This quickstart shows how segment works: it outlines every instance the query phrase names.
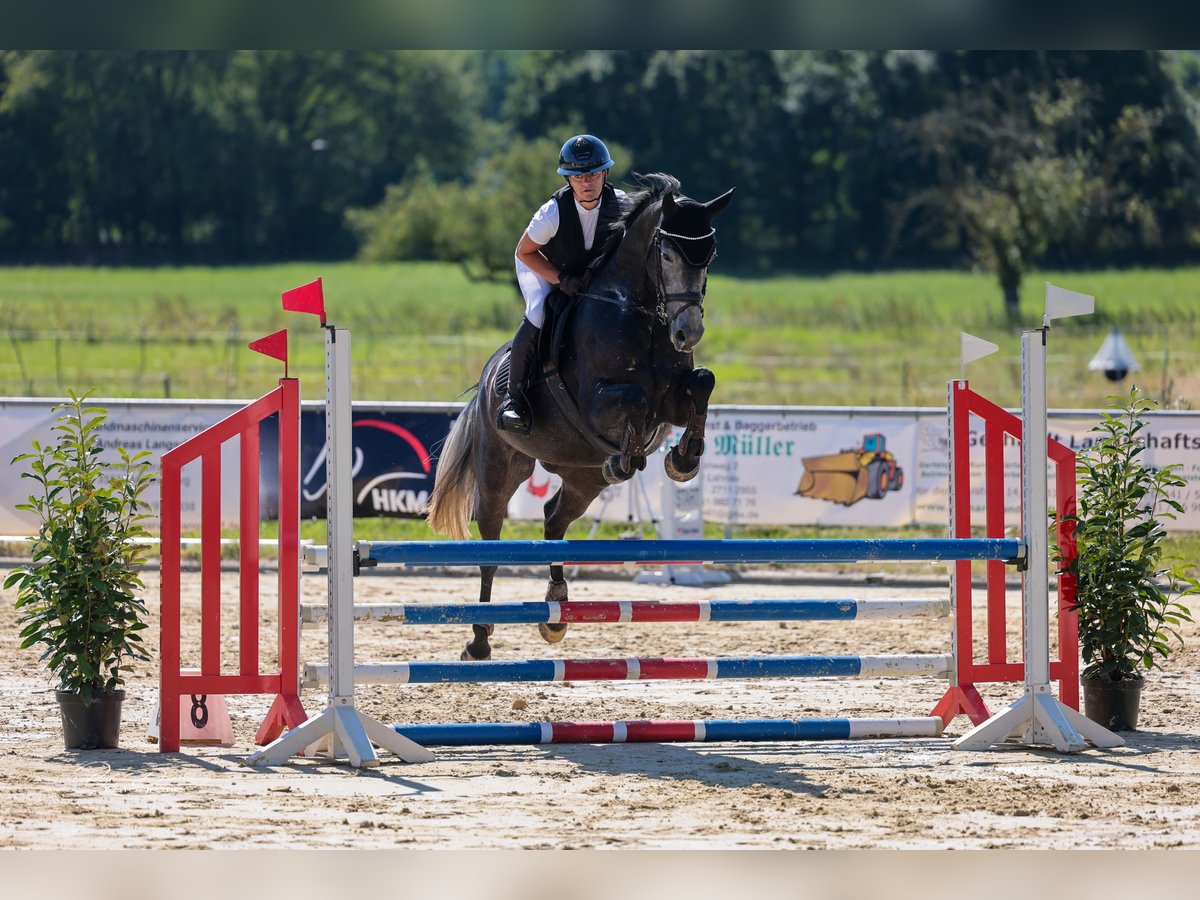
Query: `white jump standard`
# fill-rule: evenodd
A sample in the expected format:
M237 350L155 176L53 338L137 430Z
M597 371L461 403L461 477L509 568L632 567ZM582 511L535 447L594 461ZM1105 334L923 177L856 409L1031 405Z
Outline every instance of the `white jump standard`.
M350 387L351 333L323 324L326 342L326 391L327 491L328 595L332 600L345 597L349 602L331 602L328 620L330 667L328 707L318 716L298 726L248 758L250 764L280 764L300 753L324 752L336 759L345 756L354 767L373 767L379 764L373 744L386 749L407 762L431 762L434 754L387 726L354 708L353 593L352 477L350 460L353 455Z
M1051 745L1060 752L1082 751L1089 742L1100 748L1111 748L1125 744L1119 736L1056 699L1050 690L1048 573L1047 460L1043 448L1047 445L1046 338L1053 318L1092 312L1092 299L1047 285L1046 314L1041 328L1022 333L1022 390L1023 438L1021 450L1023 478L1022 529L1027 546L1026 566L1023 576L1023 631L1025 670L1025 694L1008 709L972 729L953 743L955 750L981 750L1012 737L1028 745Z

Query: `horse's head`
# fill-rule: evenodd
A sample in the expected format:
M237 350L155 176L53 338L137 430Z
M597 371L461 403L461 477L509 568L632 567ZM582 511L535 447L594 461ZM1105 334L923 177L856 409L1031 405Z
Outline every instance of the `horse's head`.
M715 230L711 223L725 209L735 190L731 190L705 203L669 193L663 197L661 222L655 230L651 244L648 275L654 285L659 305L658 314L667 323L672 344L680 352L690 351L702 338L704 331L702 306L706 289L708 268L716 255Z

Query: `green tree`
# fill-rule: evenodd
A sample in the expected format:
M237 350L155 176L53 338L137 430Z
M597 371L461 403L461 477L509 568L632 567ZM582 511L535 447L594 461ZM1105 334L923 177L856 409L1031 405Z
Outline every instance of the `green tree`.
M578 123L576 130L593 132L609 143L628 147L640 172L663 171L678 177L688 195L705 200L733 186L739 187L739 199L722 218L721 258L748 261L756 255L774 256L787 246L786 216L793 190L796 165L788 118L779 105L782 89L774 56L767 51L540 51L526 56L510 91L508 111L516 128L527 137L545 134L549 123ZM560 143L571 133L565 130L557 136Z
M514 248L532 213L564 182L554 170L560 145L556 134L531 140L496 136L490 143L494 151L480 160L465 183L439 183L425 166L404 181L389 188L383 202L375 207L349 211L347 219L361 241L360 257L369 260L404 259L439 259L458 263L471 280L515 282ZM616 158L628 162L627 150L613 143L610 147ZM613 170L619 176L625 166Z
M401 181L423 163L440 178L461 173L473 159L479 86L469 77L461 57L450 53L357 51L351 52L274 51L238 53L220 103L222 127L228 139L221 169L228 189L220 192L223 220L230 232L226 244L260 248L270 254L290 256L338 256L353 252L353 242L342 221L346 209L379 201L387 185Z
M1164 54L1138 51L1126 53L943 54L938 60L945 86L935 108L897 124L899 132L914 149L915 175L900 202L893 204L892 251L922 243L965 248L978 265L997 274L1008 317L1017 316L1021 276L1038 261L1052 259L1063 265L1187 259L1200 245L1200 138L1179 87L1167 72ZM921 184L921 169L929 173Z
M226 261L351 255L368 232L366 255L455 255L477 277L501 277L508 264L510 212L477 202L482 196L524 208L545 189L504 154L511 136L556 144L575 131L591 131L623 149L617 162L675 174L690 195L704 199L736 184L739 198L721 223L722 264L759 270L958 264L968 259L997 271L1011 309L1020 272L1035 264L1166 263L1194 260L1200 250L1200 141L1196 133L1196 54L1152 52L674 51L0 51L0 253L26 261L35 255L97 261ZM390 238L351 210L370 210L383 200L389 185L399 185L384 207L459 208L437 240L406 226ZM534 184L517 198L494 182Z
M129 261L204 257L227 260L348 255L355 248L342 220L346 208L378 202L386 185L402 180L423 160L438 177L458 177L477 159L478 109L482 95L479 71L463 53L343 51L185 52L7 51L0 61L0 138L0 164L0 246L17 249L72 248L82 259Z
M906 151L895 124L933 108L940 99L940 81L936 55L926 52L894 51L782 51L774 54L784 88L780 106L787 118L790 158L782 172L774 174L774 182L792 182L795 187L780 194L787 207L774 213L788 243L788 256L797 263L822 266L860 266L876 264L885 254L889 238L889 208L903 199L910 186L922 183L923 176ZM910 253L920 253L920 246L907 248Z
M9 206L22 232L28 220L36 240L64 244L92 252L137 251L155 248L174 255L186 242L208 190L204 161L214 124L200 97L204 87L219 79L227 58L225 54L181 52L40 51L10 55L7 80L0 103L0 118L11 118L30 130L21 143L37 151L17 168L30 174L33 189L42 198L27 208ZM18 196L31 194L17 187Z
M1065 242L1083 231L1088 212L1084 199L1100 190L1080 125L1086 111L1083 87L1078 81L1060 81L1053 90L1026 94L1010 79L979 92L957 96L943 106L916 118L906 129L923 155L936 161L937 185L910 193L895 217L897 233L907 225L909 216L921 214L926 227L960 232L977 263L998 276L1006 316L1015 322L1019 312L1019 288L1026 270L1054 242Z

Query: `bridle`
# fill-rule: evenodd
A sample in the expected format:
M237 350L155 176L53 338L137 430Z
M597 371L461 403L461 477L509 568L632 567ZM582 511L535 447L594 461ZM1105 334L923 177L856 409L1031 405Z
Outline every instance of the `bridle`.
M653 265L648 263L647 268L653 272L654 308L630 304L626 298L588 291L583 292L580 296L613 304L651 319L651 328L655 319L665 326L686 309L694 306L699 308L702 318L707 285L707 272L700 291L667 291L662 261L662 245L664 240L670 241L682 257L686 265L694 269L707 269L716 258L715 228L710 227L705 234L697 236L680 235L666 231L660 226L656 226L646 251L647 260L652 253L656 257ZM700 258L698 241L712 241L705 256ZM673 316L668 315L668 307L674 305L680 306Z
M671 233L657 226L647 252L655 254L655 284L656 306L654 314L661 323L666 324L674 317L668 318L668 304L681 306L675 315L692 306L698 306L703 317L702 303L706 293L707 273L700 291L667 291L662 260L662 244L664 240L670 241L688 266L694 269L707 269L716 257L715 228L710 228L706 234L698 236L689 236ZM698 256L700 249L697 242L711 240L707 255L701 261Z

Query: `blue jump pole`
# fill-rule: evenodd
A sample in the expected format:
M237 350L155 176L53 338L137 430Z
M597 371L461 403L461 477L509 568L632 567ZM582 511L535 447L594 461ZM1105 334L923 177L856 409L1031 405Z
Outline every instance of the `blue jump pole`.
M439 566L620 564L631 563L656 564L702 564L829 563L881 560L905 561L1000 560L1013 563L1024 557L1023 543L1016 539L981 538L977 539L817 539L659 540L633 542L618 540L358 542L360 560L368 565Z
M916 654L912 655L840 656L774 656L703 658L616 658L446 662L432 661L362 664L354 666L356 684L408 684L597 681L678 680L841 677L846 678L899 677L911 676L946 677L951 667L951 656L942 654ZM305 668L306 682L320 684L327 678L328 666L312 663Z
M590 623L801 621L845 621L859 619L905 618L918 616L943 617L949 615L949 601L944 599L913 598L897 600L860 601L853 599L739 599L685 602L635 601L581 601L559 602L531 601L480 603L371 604L355 606L355 619L372 619L415 625ZM312 605L303 608L304 622L319 622L327 619L327 607Z
M423 746L484 746L570 743L685 742L791 741L849 740L853 739L939 737L944 723L937 716L893 719L842 718L654 721L401 724L393 726L397 732Z

